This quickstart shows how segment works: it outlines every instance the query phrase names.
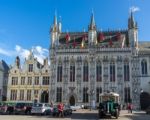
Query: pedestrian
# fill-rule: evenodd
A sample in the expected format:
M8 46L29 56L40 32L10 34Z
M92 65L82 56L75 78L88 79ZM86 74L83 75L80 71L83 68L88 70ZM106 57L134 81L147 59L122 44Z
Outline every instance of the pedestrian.
M62 116L60 117L64 117L63 108L64 110L64 105L61 103L59 103L58 107L59 117Z
M128 113L132 113L132 110L133 108L131 103L129 103L128 106Z

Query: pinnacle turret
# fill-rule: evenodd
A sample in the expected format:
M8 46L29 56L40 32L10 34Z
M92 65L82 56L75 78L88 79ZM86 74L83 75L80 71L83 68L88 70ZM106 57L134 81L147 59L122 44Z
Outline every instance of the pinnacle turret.
M137 28L137 24L134 19L133 12L134 11L131 11L130 16L128 20L128 29Z
M94 13L92 13L91 18L90 25L89 26L89 30L96 30L96 26L94 17Z

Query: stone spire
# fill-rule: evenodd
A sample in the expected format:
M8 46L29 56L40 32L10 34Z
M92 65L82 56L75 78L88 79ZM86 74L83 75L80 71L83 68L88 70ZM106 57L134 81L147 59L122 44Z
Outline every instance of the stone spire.
M91 30L96 30L96 26L94 17L94 13L92 12L90 24L88 29Z
M57 20L57 16L55 12L54 18L53 27L52 25L51 32L57 32L58 31Z
M137 24L134 19L133 12L134 11L131 11L130 16L128 20L128 29L137 28Z

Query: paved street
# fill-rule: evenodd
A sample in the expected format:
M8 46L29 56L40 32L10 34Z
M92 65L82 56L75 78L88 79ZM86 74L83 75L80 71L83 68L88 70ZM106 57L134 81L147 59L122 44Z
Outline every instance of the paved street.
M85 110L80 111L82 110L78 111L76 111L70 116L63 118L57 118L50 116L35 116L37 115L32 116L28 115L30 116L22 115L0 115L0 120L62 120L60 119L65 120L99 120L97 115L97 111L91 110L93 111ZM150 115L146 115L144 112L135 112L135 110L133 114L128 114L127 111L122 111L120 116L118 120L150 120ZM103 120L108 120L111 118L103 118L105 119L100 119ZM113 119L115 119L114 117Z

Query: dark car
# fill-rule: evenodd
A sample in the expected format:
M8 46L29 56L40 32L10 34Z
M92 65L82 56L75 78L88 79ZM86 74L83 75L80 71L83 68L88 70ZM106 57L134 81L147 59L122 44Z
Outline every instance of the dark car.
M59 116L59 112L57 107L54 107L52 112L52 116L57 116L58 117Z
M71 110L70 106L66 105L64 107L64 112L63 110L65 117L67 115L71 115L72 113L72 108Z
M31 114L32 104L34 103L26 102L17 102L14 108L14 113L17 114Z
M0 105L0 114L12 114L14 110L15 103L9 102L1 102Z
M150 105L146 110L146 114L150 114Z

